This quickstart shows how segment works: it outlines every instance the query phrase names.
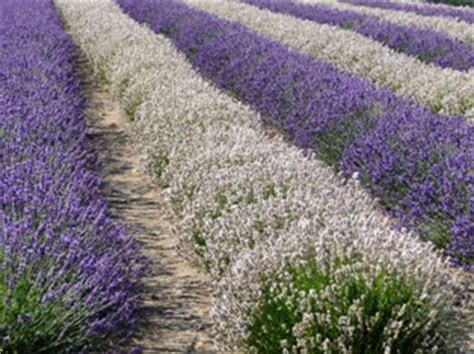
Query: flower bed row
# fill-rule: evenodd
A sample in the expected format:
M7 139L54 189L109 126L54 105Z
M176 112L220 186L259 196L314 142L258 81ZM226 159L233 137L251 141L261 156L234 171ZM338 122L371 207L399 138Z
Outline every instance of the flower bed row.
M467 6L474 7L474 5L471 0L427 0L428 3L443 4L457 6Z
M425 63L432 63L443 68L450 68L458 70L467 71L474 66L474 51L473 47L462 42L451 38L442 33L428 29L423 29L416 26L407 26L396 24L380 19L379 17L348 10L337 9L320 4L302 4L291 1L257 0L243 0L243 2L278 13L288 14L303 19L318 23L330 25L353 31L370 38L394 50L416 58Z
M440 319L446 315L463 322L459 309L451 305L461 281L426 243L421 243L405 232L391 230L391 221L377 210L374 203L354 179L346 182L312 155L304 156L299 150L263 133L256 113L213 87L201 78L168 40L131 20L111 1L101 1L73 4L65 0L56 1L69 25L75 39L94 65L97 75L108 80L133 122L135 143L143 156L145 166L154 174L157 182L163 185L180 221L177 227L184 248L192 251L212 275L215 293L213 312L218 344L221 350L254 348L260 351L315 349L320 343L330 349L343 348L369 342L377 349L447 348L460 346L463 330L452 327L456 321L447 320L441 325ZM272 313L275 298L292 305L284 309L283 315ZM326 303L323 311L307 307L313 301ZM329 331L324 331L325 321L333 323ZM348 307L339 307L338 301L350 303ZM382 307L363 299L375 299ZM392 297L395 287L400 296Z
M474 122L474 76L448 69L442 69L424 64L415 59L396 52L370 39L353 32L340 29L333 26L323 25L301 20L288 15L278 14L241 3L226 1L196 1L189 4L230 21L236 21L250 28L256 32L274 39L288 46L313 57L330 63L359 77L371 80L382 88L386 87L395 92L413 99L419 103L427 106L434 112L440 112L444 114L464 115L470 123Z
M137 301L136 286L141 270L138 248L122 227L116 225L108 214L106 203L100 196L100 180L91 169L96 165L87 147L86 128L83 113L86 103L80 88L80 82L74 73L75 49L71 40L65 33L51 1L5 1L0 3L0 134L0 351L13 353L72 352L99 350L114 336L126 334L134 323L133 314Z
M474 188L471 172L474 165L474 128L459 119L435 115L423 108L383 90L378 90L368 83L336 70L331 66L294 52L279 44L257 35L236 23L228 22L178 2L123 1L119 2L129 14L158 32L169 36L200 72L222 88L231 92L245 102L250 103L262 116L262 120L283 131L298 146L314 150L320 158L342 170L347 177L357 173L363 183L384 205L389 212L400 219L404 225L414 229L456 258L460 264L471 267L474 260L474 210L471 204Z
M402 25L414 25L423 28L430 29L444 33L452 38L460 40L467 44L474 45L474 37L472 34L472 26L469 24L452 18L442 17L429 17L406 12L387 9L382 9L371 7L357 6L335 0L297 0L298 2L312 4L312 3L321 4L342 10L348 10L379 17L390 22Z
M447 5L416 4L400 3L390 1L355 0L343 0L359 6L362 6L398 10L396 11L410 12L426 16L431 16L452 17L466 22L472 24L474 23L474 10L466 8L460 9Z

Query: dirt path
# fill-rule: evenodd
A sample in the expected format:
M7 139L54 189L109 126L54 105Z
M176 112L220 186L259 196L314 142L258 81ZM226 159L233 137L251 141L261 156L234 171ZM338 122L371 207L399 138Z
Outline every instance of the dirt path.
M161 191L139 167L140 160L130 141L130 126L117 101L115 101L105 88L91 83L85 84L91 106L88 112L88 123L92 140L99 153L99 159L103 166L100 171L104 181L104 193L107 197L112 211L119 221L128 224L131 230L141 242L146 256L150 263L150 269L144 280L145 286L145 300L140 312L140 321L138 333L132 344L140 346L145 353L168 352L211 352L213 347L209 333L210 327L210 283L206 275L176 252L177 238L171 231L170 223L164 215L169 208L163 201Z

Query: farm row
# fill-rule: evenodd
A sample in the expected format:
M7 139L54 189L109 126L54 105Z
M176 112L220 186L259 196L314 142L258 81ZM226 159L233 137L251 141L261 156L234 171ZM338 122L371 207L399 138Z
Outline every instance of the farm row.
M401 11L411 12L427 16L433 16L450 17L460 19L472 24L474 23L473 10L465 8L463 9L457 9L450 6L441 5L437 6L428 6L420 4L406 4L393 2L362 0L343 0L348 1L357 5L361 5L371 7L387 9L393 9ZM444 4L442 3L460 5L473 5L469 1L463 0L430 0L429 2Z
M469 204L473 186L469 170L474 164L474 128L459 118L437 115L409 100L394 95L389 91L378 89L368 82L342 72L327 64L288 49L280 44L258 35L234 22L229 22L181 3L124 1L119 2L131 16L170 38L177 47L200 73L219 87L230 92L257 111L265 123L282 132L297 146L315 151L318 157L348 177L358 174L360 180L403 225L416 230L439 247L444 248L462 264L469 264L474 251L474 241L471 237L474 213ZM206 9L213 5L219 12L238 13L233 7L226 9L226 3L194 2L194 6Z
M432 236L430 228L454 240L464 231L454 231L453 220L471 221L462 206L455 218L443 211L444 206L466 205L466 194L454 190L470 188L466 169L472 166L468 152L472 145L472 129L463 119L437 115L411 101L399 97L326 64L288 49L243 27L195 9L206 7L238 14L232 7L240 4L199 2L191 3L118 1L122 9L110 2L75 4L57 1L74 38L94 66L97 76L107 80L133 122L137 145L150 172L164 188L179 220L176 226L184 247L214 278L215 294L213 313L220 349L253 348L264 351L304 349L334 351L413 351L420 349L452 350L463 341L463 306L452 306L462 287L463 274L452 269L430 245L404 229L396 229L396 222L384 213L365 187L408 226ZM456 249L452 241L445 244L458 261L466 265L463 246ZM427 187L435 177L440 180L450 193ZM280 139L281 132L298 146L292 147ZM392 141L393 150L387 151L386 140ZM434 225L424 224L434 215ZM147 24L150 29L140 25L131 18ZM457 155L459 164L448 162ZM273 127L275 135L267 135ZM330 165L340 169L339 175Z
M63 31L63 25L51 1L33 2L1 1L0 6L0 140L0 270L0 351L9 353L76 352L90 348L100 349L104 338L111 333L126 334L133 322L133 315L137 302L135 290L142 268L137 246L130 236L110 218L105 201L99 197L100 180L93 171L95 166L94 156L87 147L86 125L82 115L86 104L74 66L76 54L73 42Z
M294 3L246 0L242 2L101 0L76 2L57 0L23 4L11 0L0 4L0 47L6 49L0 58L0 214L2 253L0 349L20 352L97 350L133 328L144 261L135 240L111 218L101 193L94 155L89 146L84 118L85 101L75 69L77 55L72 39L93 67L92 77L106 82L133 123L134 142L150 175L163 188L177 218L176 228L184 252L201 264L213 279L214 295L212 310L216 342L220 350L256 350L260 352L455 352L465 349L471 305L465 286L474 261L474 175L474 88L472 43L468 10L434 5L386 5L355 1L351 4L326 0L303 0Z
M214 2L195 1L193 5L223 19L240 23L257 33L271 38L297 51L319 60L330 63L338 68L351 73L360 78L372 81L380 88L388 88L393 92L411 99L429 108L435 113L464 116L471 124L474 119L474 78L472 74L427 65L414 58L392 50L379 43L354 32L327 25L299 19L292 16L264 11L252 6L241 3L229 2L222 3ZM461 32L470 36L471 32L468 27Z

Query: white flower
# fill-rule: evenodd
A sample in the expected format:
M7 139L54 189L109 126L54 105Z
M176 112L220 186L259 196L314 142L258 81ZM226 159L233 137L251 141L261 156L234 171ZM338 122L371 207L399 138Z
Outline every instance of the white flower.
M409 97L421 104L436 110L441 107L440 113L451 115L464 115L467 121L474 123L474 117L470 111L474 109L474 70L464 73L447 68L443 69L431 64L427 65L415 58L396 52L380 43L352 31L296 18L289 15L274 13L268 10L262 10L246 4L227 0L217 2L213 1L185 0L189 5L211 13L226 20L235 21L247 26L258 33L268 36L290 47L323 61L330 62L340 69L348 71L362 78L370 79L380 87L387 87L400 95Z
M454 18L431 16L425 16L419 15L405 11L401 11L352 5L348 3L343 3L336 0L296 0L299 2L313 4L323 4L339 10L346 10L369 15L373 15L389 22L402 25L414 25L421 28L431 29L439 31L451 37L465 42L469 44L474 44L474 37L472 33L472 25Z
M291 308L298 310L299 293L286 266L305 267L311 260L322 270L327 269L328 259L361 257L360 263L337 273L338 277L368 268L366 279L383 266L414 277L433 302L453 293L452 285L461 282L460 278L451 278L447 263L440 258L429 244L420 242L410 233L391 230L392 222L378 209L373 199L353 180L346 182L313 156L305 157L299 150L265 134L261 127L256 113L205 82L167 39L140 25L124 14L111 0L81 1L56 0L74 39L89 59L98 77L107 81L125 109L133 115L134 143L142 155L144 167L155 176L157 182L167 186L166 195L177 217L176 230L184 250L195 252L197 235L207 242L196 247L205 254L199 259L208 265L213 276L214 294L212 313L215 324L217 342L222 350L238 350L249 337L248 324L263 293L263 280L274 275L283 280L272 289ZM438 103L448 97L438 90L441 81L455 96L465 88L462 77L453 79L448 71L437 71L428 66L420 66L353 35L262 11L240 4L201 2L201 7L246 21L288 41L300 44L302 49L337 61L341 58L338 65L351 65L352 57L368 59L366 67L375 66L366 76L380 81L387 75L387 82L427 102ZM319 294L314 291L303 292L301 304L306 311L309 301L329 301L338 289L338 283L325 287ZM326 313L313 314L307 311L301 323L293 328L299 334L310 321L331 324L331 315ZM330 352L337 344L318 336L317 341L325 352ZM411 87L406 78L412 76L424 82ZM312 343L301 337L298 342L303 350ZM355 302L350 311L360 314L360 309ZM459 101L454 100L450 109L455 110ZM267 196L271 185L275 195Z

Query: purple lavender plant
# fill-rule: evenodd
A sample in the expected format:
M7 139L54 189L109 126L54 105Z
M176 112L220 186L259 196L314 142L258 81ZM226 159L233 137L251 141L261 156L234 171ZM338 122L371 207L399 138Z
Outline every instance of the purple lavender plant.
M123 228L113 221L100 194L100 180L92 169L96 165L94 157L87 147L86 127L83 114L86 103L74 70L76 55L72 41L63 31L61 22L51 0L35 1L21 1L8 0L0 2L0 145L0 334L0 351L21 353L81 351L98 350L113 336L128 333L134 322L134 311L138 301L137 285L143 266L138 246Z
M224 21L204 12L192 9L179 2L168 1L120 0L119 3L128 14L140 22L148 24L153 30L169 37L179 49L185 53L195 68L221 88L229 91L258 110L266 123L283 130L292 142L301 147L313 149L326 161L350 176L356 173L367 187L382 203L390 213L400 218L401 224L417 230L456 259L459 264L472 268L474 259L474 210L472 201L474 194L474 129L459 118L436 115L410 101L383 90L376 89L373 85L299 53L266 38L255 34L238 24Z
M424 29L414 26L405 26L384 21L376 16L367 15L351 11L339 10L321 5L298 4L287 0L242 0L243 2L278 13L282 13L319 23L331 25L352 30L364 36L368 37L404 54L415 57L426 63L432 63L444 68L451 68L459 70L468 70L474 66L474 48L458 40L450 38L442 33L428 29Z
M474 10L470 9L461 9L446 7L437 7L403 3L399 3L385 0L344 0L341 2L346 2L362 6L386 9L410 12L426 16L432 16L451 17L470 23L474 23ZM457 2L457 5L472 5L471 0L452 0L452 2ZM428 2L449 2L445 0L431 0Z

